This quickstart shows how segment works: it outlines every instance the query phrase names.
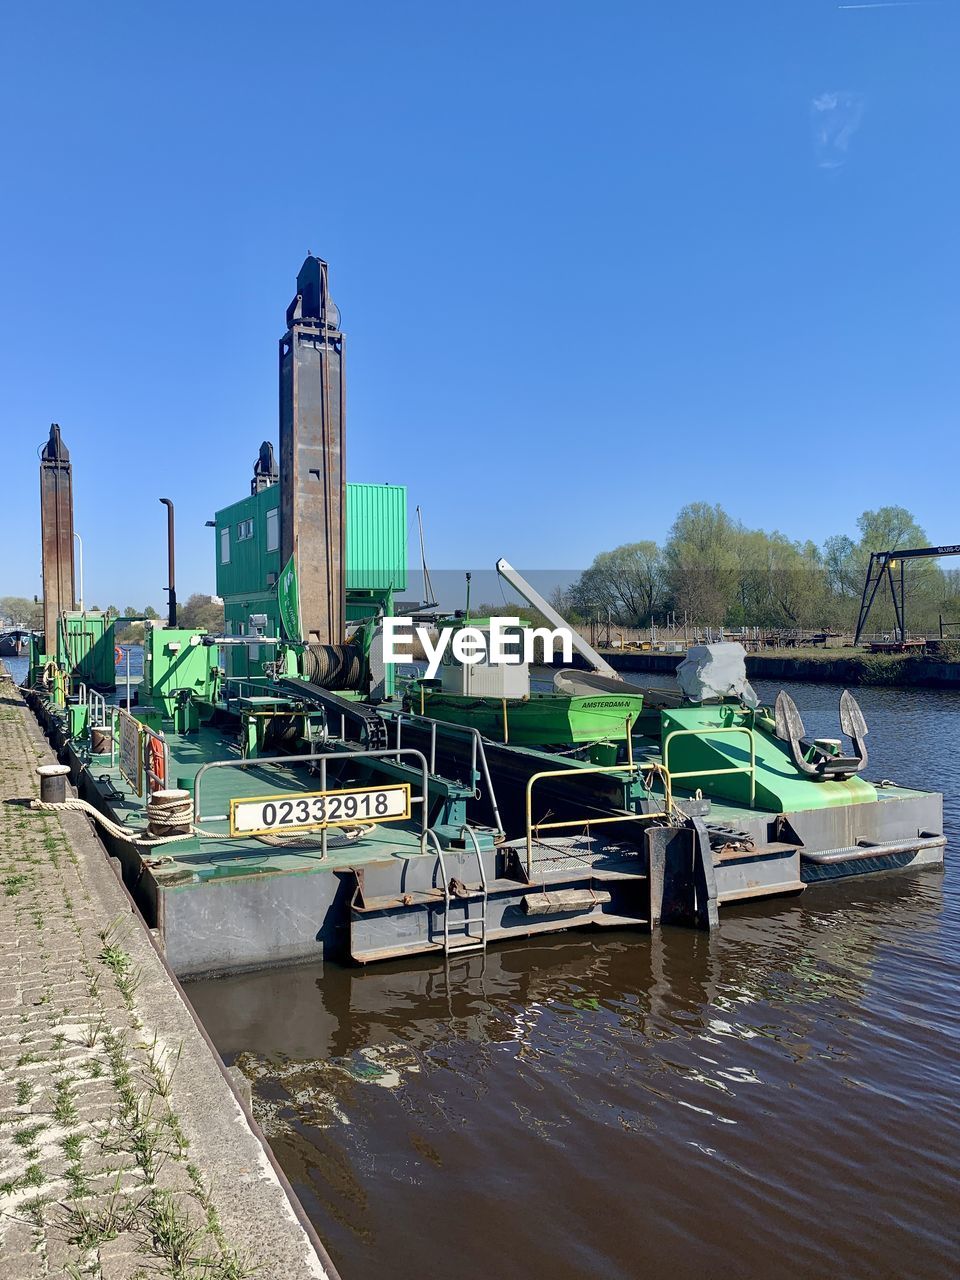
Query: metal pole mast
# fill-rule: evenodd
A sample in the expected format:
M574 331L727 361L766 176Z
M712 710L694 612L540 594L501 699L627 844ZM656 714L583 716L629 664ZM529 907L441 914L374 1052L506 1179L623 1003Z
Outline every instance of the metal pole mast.
M177 628L177 603L175 583L175 542L174 519L174 503L168 498L159 498L160 502L167 507L168 572L168 585L166 589L168 596L168 627Z
M75 529L74 537L77 541L79 550L78 563L79 592L78 607L82 613L84 609L83 565L83 547L81 535Z

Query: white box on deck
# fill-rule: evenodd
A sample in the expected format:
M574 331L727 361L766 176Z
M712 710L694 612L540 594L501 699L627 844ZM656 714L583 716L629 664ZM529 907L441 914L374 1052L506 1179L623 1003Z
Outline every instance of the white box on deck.
M485 658L472 664L460 663L453 655L452 646L445 651L441 667L441 686L444 693L465 696L519 699L528 697L530 693L529 667L525 662L492 664ZM509 647L513 654L522 653L523 628L509 628L509 634L516 634L518 640ZM489 633L487 627L476 627L487 636L487 651L489 654Z

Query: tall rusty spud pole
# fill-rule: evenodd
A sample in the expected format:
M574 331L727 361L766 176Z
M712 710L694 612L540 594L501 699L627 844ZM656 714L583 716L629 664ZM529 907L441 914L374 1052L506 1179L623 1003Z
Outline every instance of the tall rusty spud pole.
M72 468L68 451L61 438L59 425L55 423L50 426L49 439L41 450L40 481L43 599L44 652L52 656L56 654L59 619L62 612L75 609L74 542L72 485Z

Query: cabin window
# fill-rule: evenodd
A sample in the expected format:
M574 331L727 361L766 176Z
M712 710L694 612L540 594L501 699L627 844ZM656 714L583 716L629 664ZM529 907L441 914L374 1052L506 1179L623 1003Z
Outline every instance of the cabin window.
M254 533L254 523L252 519L248 519L239 522L237 526L237 541L248 540L252 538Z
M230 530L228 526L221 530L220 537L220 560L221 564L230 564Z
M278 550L279 546L279 512L277 508L273 508L267 512L266 519L266 550L270 552Z

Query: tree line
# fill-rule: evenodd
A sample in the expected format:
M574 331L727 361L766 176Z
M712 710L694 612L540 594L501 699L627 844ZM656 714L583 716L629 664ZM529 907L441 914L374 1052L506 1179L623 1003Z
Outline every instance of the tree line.
M871 552L932 545L910 512L896 505L863 512L857 521L858 540L842 534L829 536L821 543L791 540L780 532L750 528L732 518L719 504L693 503L681 508L663 545L649 540L628 543L601 554L555 602L580 621L609 617L621 625L647 627L671 616L690 625L851 630L855 625ZM934 559L904 562L908 628L912 630L936 630L940 617L960 622L960 572L942 570ZM893 608L885 588L877 596L869 625L871 630L894 626Z

